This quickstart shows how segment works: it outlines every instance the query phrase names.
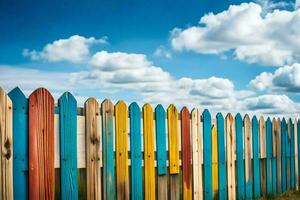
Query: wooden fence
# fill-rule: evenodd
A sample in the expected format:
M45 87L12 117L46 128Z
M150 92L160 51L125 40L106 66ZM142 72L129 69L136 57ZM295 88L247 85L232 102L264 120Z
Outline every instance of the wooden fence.
M100 104L92 97L85 102L84 108L78 108L75 98L67 92L60 97L56 106L52 96L45 88L38 88L27 99L18 87L6 94L0 87L0 163L0 189L1 199L112 199L253 199L262 196L280 195L288 190L299 190L299 152L300 134L298 134L300 123L297 119L261 118L237 115L233 116L229 113L225 117L219 112L214 119L207 110L194 109L190 111L185 107L179 112L173 104L165 110L160 104L154 110L149 103L140 108L136 102L127 106L123 100L114 105L111 101L106 99Z

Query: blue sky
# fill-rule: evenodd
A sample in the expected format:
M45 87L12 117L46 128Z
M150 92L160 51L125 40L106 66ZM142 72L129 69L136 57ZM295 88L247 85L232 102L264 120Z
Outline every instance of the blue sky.
M101 100L108 97L114 100L123 99L128 102L135 101L141 104L147 102L154 104L161 103L166 106L171 103L181 106L208 108L214 111L235 112L239 111L252 113L273 114L286 113L294 116L299 108L300 76L300 29L300 17L299 2L259 0L255 1L218 1L214 0L189 1L78 1L5 1L0 2L0 85L8 91L18 85L28 96L36 87L47 87L57 99L66 90L71 91L81 104L91 95Z

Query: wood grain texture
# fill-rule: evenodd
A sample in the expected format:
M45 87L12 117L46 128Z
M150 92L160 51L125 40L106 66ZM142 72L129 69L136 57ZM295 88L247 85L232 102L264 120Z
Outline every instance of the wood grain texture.
M54 100L50 93L44 88L39 88L32 93L29 98L29 199L35 200L36 199L54 199L55 191L55 181L54 158Z
M131 161L131 199L142 199L143 197L143 182L142 169L142 151L141 142L142 138L141 133L141 112L139 107L137 103L133 102L134 103L131 103L129 107L130 119L130 139Z
M13 153L14 157L13 162L13 186L14 190L13 193L15 199L28 199L28 100L18 87L10 91L8 95L12 101L13 107Z
M294 119L294 141L295 149L294 147L295 156L294 154L295 164L295 188L298 192L299 188L299 168L298 155L299 157L298 152L298 134L297 123L297 119Z
M115 147L116 149L116 174L117 194L117 199L122 199L126 200L129 199L129 185L128 162L128 111L127 106L124 101L120 100L115 106L115 123L116 137L115 135L116 143Z
M156 198L156 194L155 173L155 167L154 160L155 162L154 153L154 135L153 110L150 104L145 104L143 107L143 124L144 136L143 134L144 140L144 175L145 173L144 184L145 188L144 189L145 193L144 198L146 200L155 200Z
M13 111L12 102L3 89L0 86L0 139L1 137L0 144L1 144L0 153L1 160L0 161L0 171L1 175L0 182L0 191L1 199L5 199L11 200L14 198L13 195L13 148L12 150L13 144L13 134L12 136L13 127L12 123L13 121L13 117L12 115Z
M178 123L178 113L176 107L172 104L168 107L167 111L168 125L168 129L169 159L170 180L170 196L171 200L175 200L179 199L180 196L179 191L179 175L180 171L179 164L179 144Z
M279 117L276 121L277 138L277 192L278 194L282 193L282 163L281 165L282 157L282 153L281 148L282 150L281 133L281 122Z
M78 200L78 187L77 164L77 102L71 93L67 92L60 97L58 101L59 107L59 113L60 147L60 183L61 189L60 193L61 195L61 199L71 199Z
M287 130L287 124L285 118L283 118L281 122L281 153L282 157L281 162L281 168L282 192L285 192L287 188L287 178L286 157L286 148Z
M100 114L99 105L95 98L89 98L85 103L85 115L86 115L85 119L86 137L86 163L87 185L87 200L101 200L101 157L100 146L101 142L100 127Z
M272 194L275 195L277 194L277 122L275 118L273 118L272 121Z
M237 198L240 199L245 199L245 173L244 156L244 152L243 148L244 144L243 123L241 115L238 113L235 118L236 138L236 154L237 174Z
M213 199L218 199L218 144L217 127L216 121L215 118L212 122L212 177L213 195Z
M227 199L227 190L226 163L226 151L225 140L225 136L224 119L221 113L218 113L216 117L217 119L217 127L218 147L218 188L219 198L220 200L224 200Z
M259 136L258 121L256 117L257 116L253 116L252 121L252 139L253 157L253 197L256 198L260 197L261 192L260 185L260 171L259 152Z
M245 153L245 195L246 199L252 199L253 197L253 174L252 159L253 155L252 144L252 128L250 119L249 115L245 115L244 120L244 133Z
M263 196L265 196L267 195L266 186L266 134L265 121L262 115L259 120L259 136L260 154L260 170L261 188L261 192Z
M203 169L204 187L204 199L213 199L213 195L212 178L212 133L211 116L208 110L206 109L205 109L202 114L203 124L203 161L204 165Z
M192 187L191 166L191 152L190 131L190 115L189 111L186 106L181 111L181 142L182 148L181 146L182 162L182 175L183 195L183 199L190 200L192 199Z
M102 102L101 106L102 120L102 147L103 169L103 176L102 174L103 180L102 186L103 188L103 199L109 199L107 200L116 199L116 184L115 177L114 146L114 106L112 102L108 99L106 99Z
M269 145L272 144L272 124L270 118L267 118L266 123L266 145L267 143L266 148L266 185L267 195L271 195L273 194L272 189L272 145Z
M202 200L203 198L203 186L202 188L203 183L202 178L203 180L202 171L202 128L201 115L199 110L197 109L193 109L191 115L191 124L192 144L192 152L193 166L192 164L193 170L193 199Z
M226 148L227 168L227 176L228 186L227 184L228 190L228 200L235 200L236 198L236 190L235 171L235 126L235 122L231 114L227 114L225 121L226 135Z

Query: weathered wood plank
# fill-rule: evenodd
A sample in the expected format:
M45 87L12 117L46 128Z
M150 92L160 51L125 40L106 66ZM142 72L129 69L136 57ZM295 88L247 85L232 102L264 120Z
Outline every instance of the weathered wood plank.
M299 189L299 168L298 155L299 157L298 152L298 130L297 119L294 119L294 136L295 150L294 148L295 156L294 155L295 163L295 187L298 192Z
M245 150L245 192L246 194L245 195L246 199L252 199L253 197L253 177L252 156L253 153L252 148L252 134L251 123L250 119L248 115L245 115L244 120L244 132Z
M145 175L144 182L145 190L144 188L145 194L144 199L149 200L155 200L156 198L156 194L155 175L155 171L154 160L155 162L154 153L154 137L153 116L153 110L150 104L145 104L143 107L143 120L144 142L144 165Z
M114 111L114 106L112 102L108 99L106 99L102 102L101 106L102 120L102 154L103 162L102 160L103 166L103 176L102 174L103 180L103 193L103 198L104 200L108 199L108 200L117 198L116 197L116 184L115 177L114 146Z
M238 113L235 118L236 138L236 154L237 174L237 199L245 199L245 176L244 155L243 145L244 143L243 124L242 119L240 114Z
M140 108L137 103L133 102L134 103L131 103L129 107L130 119L130 140L131 162L131 199L143 199L143 189L142 164L142 151L141 142L142 138L141 133L141 115Z
M259 120L259 138L260 144L259 142L260 148L260 170L261 188L261 192L263 196L265 196L267 195L266 184L266 134L265 121L262 115Z
M202 165L202 128L201 115L199 110L197 109L193 109L191 115L191 122L192 142L192 146L193 166L192 164L193 170L193 199L202 200L203 198L203 189L202 184L203 186Z
M182 175L183 195L183 199L190 200L192 199L192 187L191 166L191 156L190 129L190 115L189 111L186 106L181 111L181 142L182 148L181 146L182 162Z
M28 199L28 100L22 92L18 87L17 87L10 91L8 95L12 101L13 107L13 153L14 157L13 162L13 194L15 199Z
M36 199L54 199L55 193L55 181L54 158L54 100L50 93L44 88L39 88L32 93L29 98L29 199L35 200Z
M101 142L100 127L100 120L99 105L95 98L89 98L85 103L85 115L86 113L85 121L86 127L85 125L86 131L86 162L87 184L87 200L101 200L101 157L100 146Z
M253 197L256 198L260 197L261 193L260 184L260 171L259 152L259 136L258 121L256 117L257 116L253 116L252 121L252 138L253 156L253 182L254 190Z
M282 179L281 177L282 185L282 192L285 192L287 188L287 178L286 174L287 170L286 165L286 148L287 130L287 126L285 118L283 118L281 122L281 153L282 157L281 162L281 171Z
M227 176L228 186L227 184L228 190L228 199L231 200L235 200L236 198L236 190L235 171L235 124L233 117L230 113L226 116L225 122L226 128L226 148L227 168Z
M204 171L203 175L204 179L204 199L213 199L212 177L212 133L211 116L208 110L206 109L205 109L202 114L203 122L203 159Z
M272 189L272 148L273 146L269 144L273 144L272 143L272 124L270 118L267 118L266 125L266 145L267 143L266 148L266 183L267 195L271 195L273 194Z
M116 175L117 195L117 199L122 199L126 200L129 199L129 185L128 162L128 111L127 106L124 101L120 100L115 106L115 129L116 133L115 137L116 141L115 145L116 151Z
M13 148L12 150L13 144L13 118L12 114L13 110L12 102L3 89L0 86L0 139L1 137L0 144L1 144L0 151L0 158L1 156L0 165L0 171L1 175L0 182L0 191L1 199L6 199L11 200L14 198L13 195Z
M217 125L218 153L218 175L219 179L218 180L219 198L220 200L224 200L227 199L227 186L226 167L226 155L225 138L224 119L221 113L218 113L216 117L217 119Z
M169 160L170 180L170 196L171 200L175 200L179 199L180 196L179 191L179 172L180 174L179 165L179 145L178 124L178 113L176 107L172 104L168 107L167 111L168 123L168 138L169 144Z
M277 194L277 122L275 118L273 118L272 121L272 193L273 195Z
M218 199L218 144L217 127L216 120L212 120L212 177L213 195L213 199Z
M60 116L59 114L60 140L60 184L61 188L60 195L61 199L71 199L78 200L78 187L77 164L77 103L75 99L70 92L66 92L58 99L59 108Z

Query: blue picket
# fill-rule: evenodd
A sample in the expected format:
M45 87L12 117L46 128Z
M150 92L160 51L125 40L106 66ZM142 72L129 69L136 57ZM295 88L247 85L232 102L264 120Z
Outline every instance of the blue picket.
M164 175L167 173L166 158L167 154L166 153L166 127L165 122L166 116L164 108L159 103L155 109L156 136L157 140L156 141L157 161L157 167L158 175Z
M130 123L130 140L131 162L131 199L143 199L143 184L142 167L142 153L141 142L142 138L141 133L141 115L140 108L136 102L132 102L129 107Z
M287 127L286 120L283 118L281 122L281 148L282 152L281 165L282 185L282 192L285 192L287 188L286 170L286 139L287 135L286 130L287 132Z
M294 125L291 119L290 118L291 137L290 141L291 161L291 169L290 167L291 173L291 184L290 182L291 186L291 189L295 189L295 151L294 134Z
M297 157L298 161L298 176L300 176L300 120L297 120L297 135L298 149L298 159ZM300 177L298 177L298 180L300 186Z
M275 118L273 118L272 123L272 146L276 147L274 148L272 148L272 193L273 195L277 194L277 151L276 153L277 138L276 136L277 132L276 128L277 126L277 122Z
M221 113L218 113L216 117L217 119L217 127L218 147L218 182L219 196L219 200L226 200L227 198L227 183L226 172L227 174L226 167L225 139L224 122L224 118Z
M254 194L254 198L256 198L260 197L261 192L260 189L260 171L259 152L259 140L258 125L258 121L255 115L252 119L252 135L253 153L253 176Z
M114 151L114 139L113 141L114 135L114 106L112 102L108 99L106 99L102 102L101 106L102 118L102 147L103 169L103 193L104 199L116 199L115 176L115 172Z
M236 138L236 157L237 169L237 198L240 199L245 199L245 182L244 163L244 156L243 145L244 141L243 126L243 122L240 114L238 113L235 117Z
M205 109L202 115L203 119L203 152L204 172L203 174L204 178L204 199L213 199L212 179L212 133L211 128L212 130L211 120L211 116L208 110L206 109Z
M272 193L272 150L273 146L269 144L272 144L272 124L270 118L267 118L266 125L266 161L266 181L267 193L268 195L272 195L273 191Z
M13 164L13 190L15 199L28 199L28 100L22 92L18 87L17 87L8 93L13 105L13 153L14 157Z

